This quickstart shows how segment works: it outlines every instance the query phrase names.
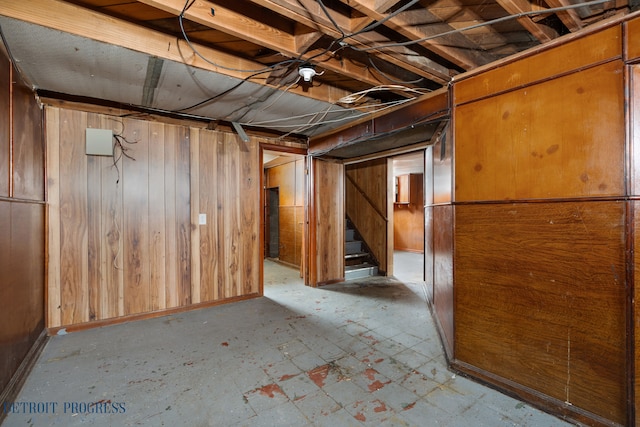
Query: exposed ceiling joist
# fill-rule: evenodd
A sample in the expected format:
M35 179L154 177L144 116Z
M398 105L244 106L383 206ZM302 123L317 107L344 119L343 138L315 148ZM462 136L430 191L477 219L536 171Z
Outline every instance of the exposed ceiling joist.
M399 107L447 86L455 76L549 42L569 33L580 31L596 23L622 15L637 7L635 0L469 0L65 0L0 0L0 24L4 23L9 49L25 60L18 64L32 79L34 86L43 92L105 100L114 103L135 103L137 107L183 112L209 120L235 122L249 132L257 128L315 139ZM298 74L299 66L314 64L316 73L311 82L303 83ZM79 44L85 52L76 52L64 43ZM126 61L131 61L138 69L127 72ZM37 43L30 31L48 40ZM51 69L58 80L41 71Z

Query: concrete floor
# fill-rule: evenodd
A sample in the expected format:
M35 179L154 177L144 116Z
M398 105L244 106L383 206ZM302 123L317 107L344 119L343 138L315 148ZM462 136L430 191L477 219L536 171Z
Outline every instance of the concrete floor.
M378 277L314 289L303 286L297 270L267 261L265 265L265 297L161 318L89 330L51 338L18 397L19 403L33 403L31 413L9 413L2 427L19 426L297 426L563 426L569 424L518 401L447 371L443 352L425 301L420 274L407 273L408 280ZM30 405L19 405L2 409L29 410Z

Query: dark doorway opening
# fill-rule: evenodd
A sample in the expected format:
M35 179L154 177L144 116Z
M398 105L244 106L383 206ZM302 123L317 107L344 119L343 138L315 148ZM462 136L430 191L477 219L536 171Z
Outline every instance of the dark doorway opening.
M279 198L279 188L269 188L267 191L267 240L267 256L270 258L279 258L279 207L280 203Z

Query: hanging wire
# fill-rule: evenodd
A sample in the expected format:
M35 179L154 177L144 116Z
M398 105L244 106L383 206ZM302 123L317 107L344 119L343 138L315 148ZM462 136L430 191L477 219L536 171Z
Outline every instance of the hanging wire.
M592 1L559 7L533 11L527 11L505 16L466 27L451 30L417 39L404 42L391 43L361 48L350 46L354 51L365 52L372 50L379 50L394 47L404 47L442 37L467 31L489 25L492 25L506 21L532 15L543 15L588 6L596 5L609 2L611 0L594 0Z

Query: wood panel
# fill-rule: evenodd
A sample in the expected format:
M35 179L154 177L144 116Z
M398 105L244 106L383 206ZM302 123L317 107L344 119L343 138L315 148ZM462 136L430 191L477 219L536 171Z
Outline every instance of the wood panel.
M625 35L625 43L626 49L625 60L630 61L636 61L640 59L640 18L636 18L629 21L625 24L626 28Z
M629 106L629 153L630 157L629 162L630 166L629 175L629 194L635 196L640 194L640 64L629 66L629 90L630 96L628 104Z
M314 181L313 202L315 223L315 271L311 275L311 285L323 284L343 280L344 276L344 184L344 168L342 164L318 159L314 159L313 164Z
M620 424L626 423L626 342L625 317L626 309L624 203L612 201L517 204L460 205L455 207L455 358L550 397L568 407L585 411Z
M434 299L433 306L443 344L449 358L453 357L454 339L454 306L453 302L454 288L453 255L453 232L454 228L453 205L435 205L433 209L433 264L434 273L433 277Z
M49 252L53 263L49 271L49 327L69 326L120 318L258 295L260 287L259 219L260 169L257 141L243 143L235 134L128 118L124 119L92 113L49 107L47 111L48 188L50 200ZM106 128L125 139L126 156L120 157L115 166L112 157L87 156L84 152L84 134L87 127ZM207 215L206 224L197 226L200 212Z
M31 88L22 81L18 73L14 73L14 83L12 93L13 128L12 132L13 192L12 197L23 199L44 201L44 155L42 113Z
M296 260L296 206L280 206L279 211L279 259L284 262L294 264Z
M632 356L634 372L634 394L633 401L635 412L635 425L640 425L640 367L638 363L640 359L640 319L638 303L640 296L638 280L640 280L640 256L637 251L640 246L640 202L636 200L630 202L633 215L632 253L633 271L633 286L631 290L631 295L633 303L632 312L632 322L634 351ZM640 191L640 65L636 64L630 67L630 91L629 109L630 151L630 170L629 175L630 183L629 187L632 195L638 195ZM638 26L640 35L640 20L635 20Z
M259 177L260 171L258 146L255 141L244 143L233 134L202 130L198 130L197 135L199 143L198 170L199 181L198 212L207 215L206 224L199 226L199 253L193 255L199 257L200 275L199 283L200 301L204 302L259 293L260 250L259 246L260 218L260 198Z
M618 25L553 48L509 63L503 63L490 70L484 70L461 76L460 81L456 82L453 97L454 104L458 105L506 91L521 87L559 75L585 68L592 65L622 57L622 41L621 26Z
M6 199L0 201L0 274L2 281L0 288L0 300L4 302L0 313L0 396L7 401L15 400L28 369L44 343L43 334L45 323L45 223L46 207L44 203L44 158L41 111L33 93L22 81L20 75L14 67L2 43L0 43L0 196ZM0 413L0 423L3 417Z
M424 253L424 210L423 205L396 205L394 208L394 248L398 250Z
M47 139L49 212L49 236L48 327L80 324L178 307L190 303L189 196L189 151L188 138L182 127L131 119L122 119L91 113L48 107L47 112ZM87 127L109 129L132 143L124 143L130 158L120 157L116 165L112 157L87 156L84 152L84 134Z
M638 306L638 301L640 301L640 255L635 248L640 248L640 211L640 201L635 200L630 202L633 215L633 229L632 242L634 250L632 259L633 265L633 285L630 291L632 300L631 313L631 325L633 333L633 337L631 337L633 348L631 363L634 374L632 379L633 383L633 394L630 401L635 411L634 425L640 426L640 366L637 365L640 360L640 310Z
M2 275L2 286L0 286L0 298L4 303L0 315L0 395L3 392L32 346L44 328L44 291L45 257L44 249L45 233L45 208L44 204L0 201L0 243L0 271Z
M151 209L149 192L150 186L149 176L151 167L149 163L149 123L144 121L127 121L125 129L127 139L135 143L127 153L133 158L122 157L122 171L124 214L123 230L124 246L123 252L125 281L124 290L124 314L127 315L151 311L150 296L151 285L150 280L151 268L149 225L151 219L149 215Z
M56 177L59 182L60 234L60 247L54 249L60 252L60 306L49 309L61 311L61 325L87 322L89 318L88 293L87 285L88 281L87 198L87 164L83 142L84 138L84 130L87 126L87 114L77 111L65 110L60 113L59 160L59 177Z
M387 159L382 158L374 160L348 165L345 173L350 177L346 181L346 213L353 223L376 259L379 263L379 270L383 272L389 272L387 234L387 224L392 213L388 211L388 195L387 178L388 170Z
M266 188L279 188L279 200L280 215L279 220L280 237L279 260L297 266L301 265L302 239L304 216L304 190L305 186L304 175L304 160L300 159L267 169L266 174Z
M407 177L406 189L408 194L407 203L398 203L394 204L393 216L394 228L394 246L396 250L402 250L423 253L425 241L424 192L424 173L398 176L398 178Z
M10 172L11 140L11 96L12 76L13 66L7 55L3 44L0 42L0 197L9 197L10 191Z
M606 64L515 91L462 106L454 109L456 123L463 124L455 128L456 167L455 172L455 201L461 201L579 197L584 196L616 196L624 194L624 149L625 145L624 112L624 96L622 64L619 60Z
M434 299L434 225L433 220L434 182L434 145L426 147L424 154L424 169L425 183L424 194L425 198L424 203L424 263L424 273L425 287L429 304L433 307Z

